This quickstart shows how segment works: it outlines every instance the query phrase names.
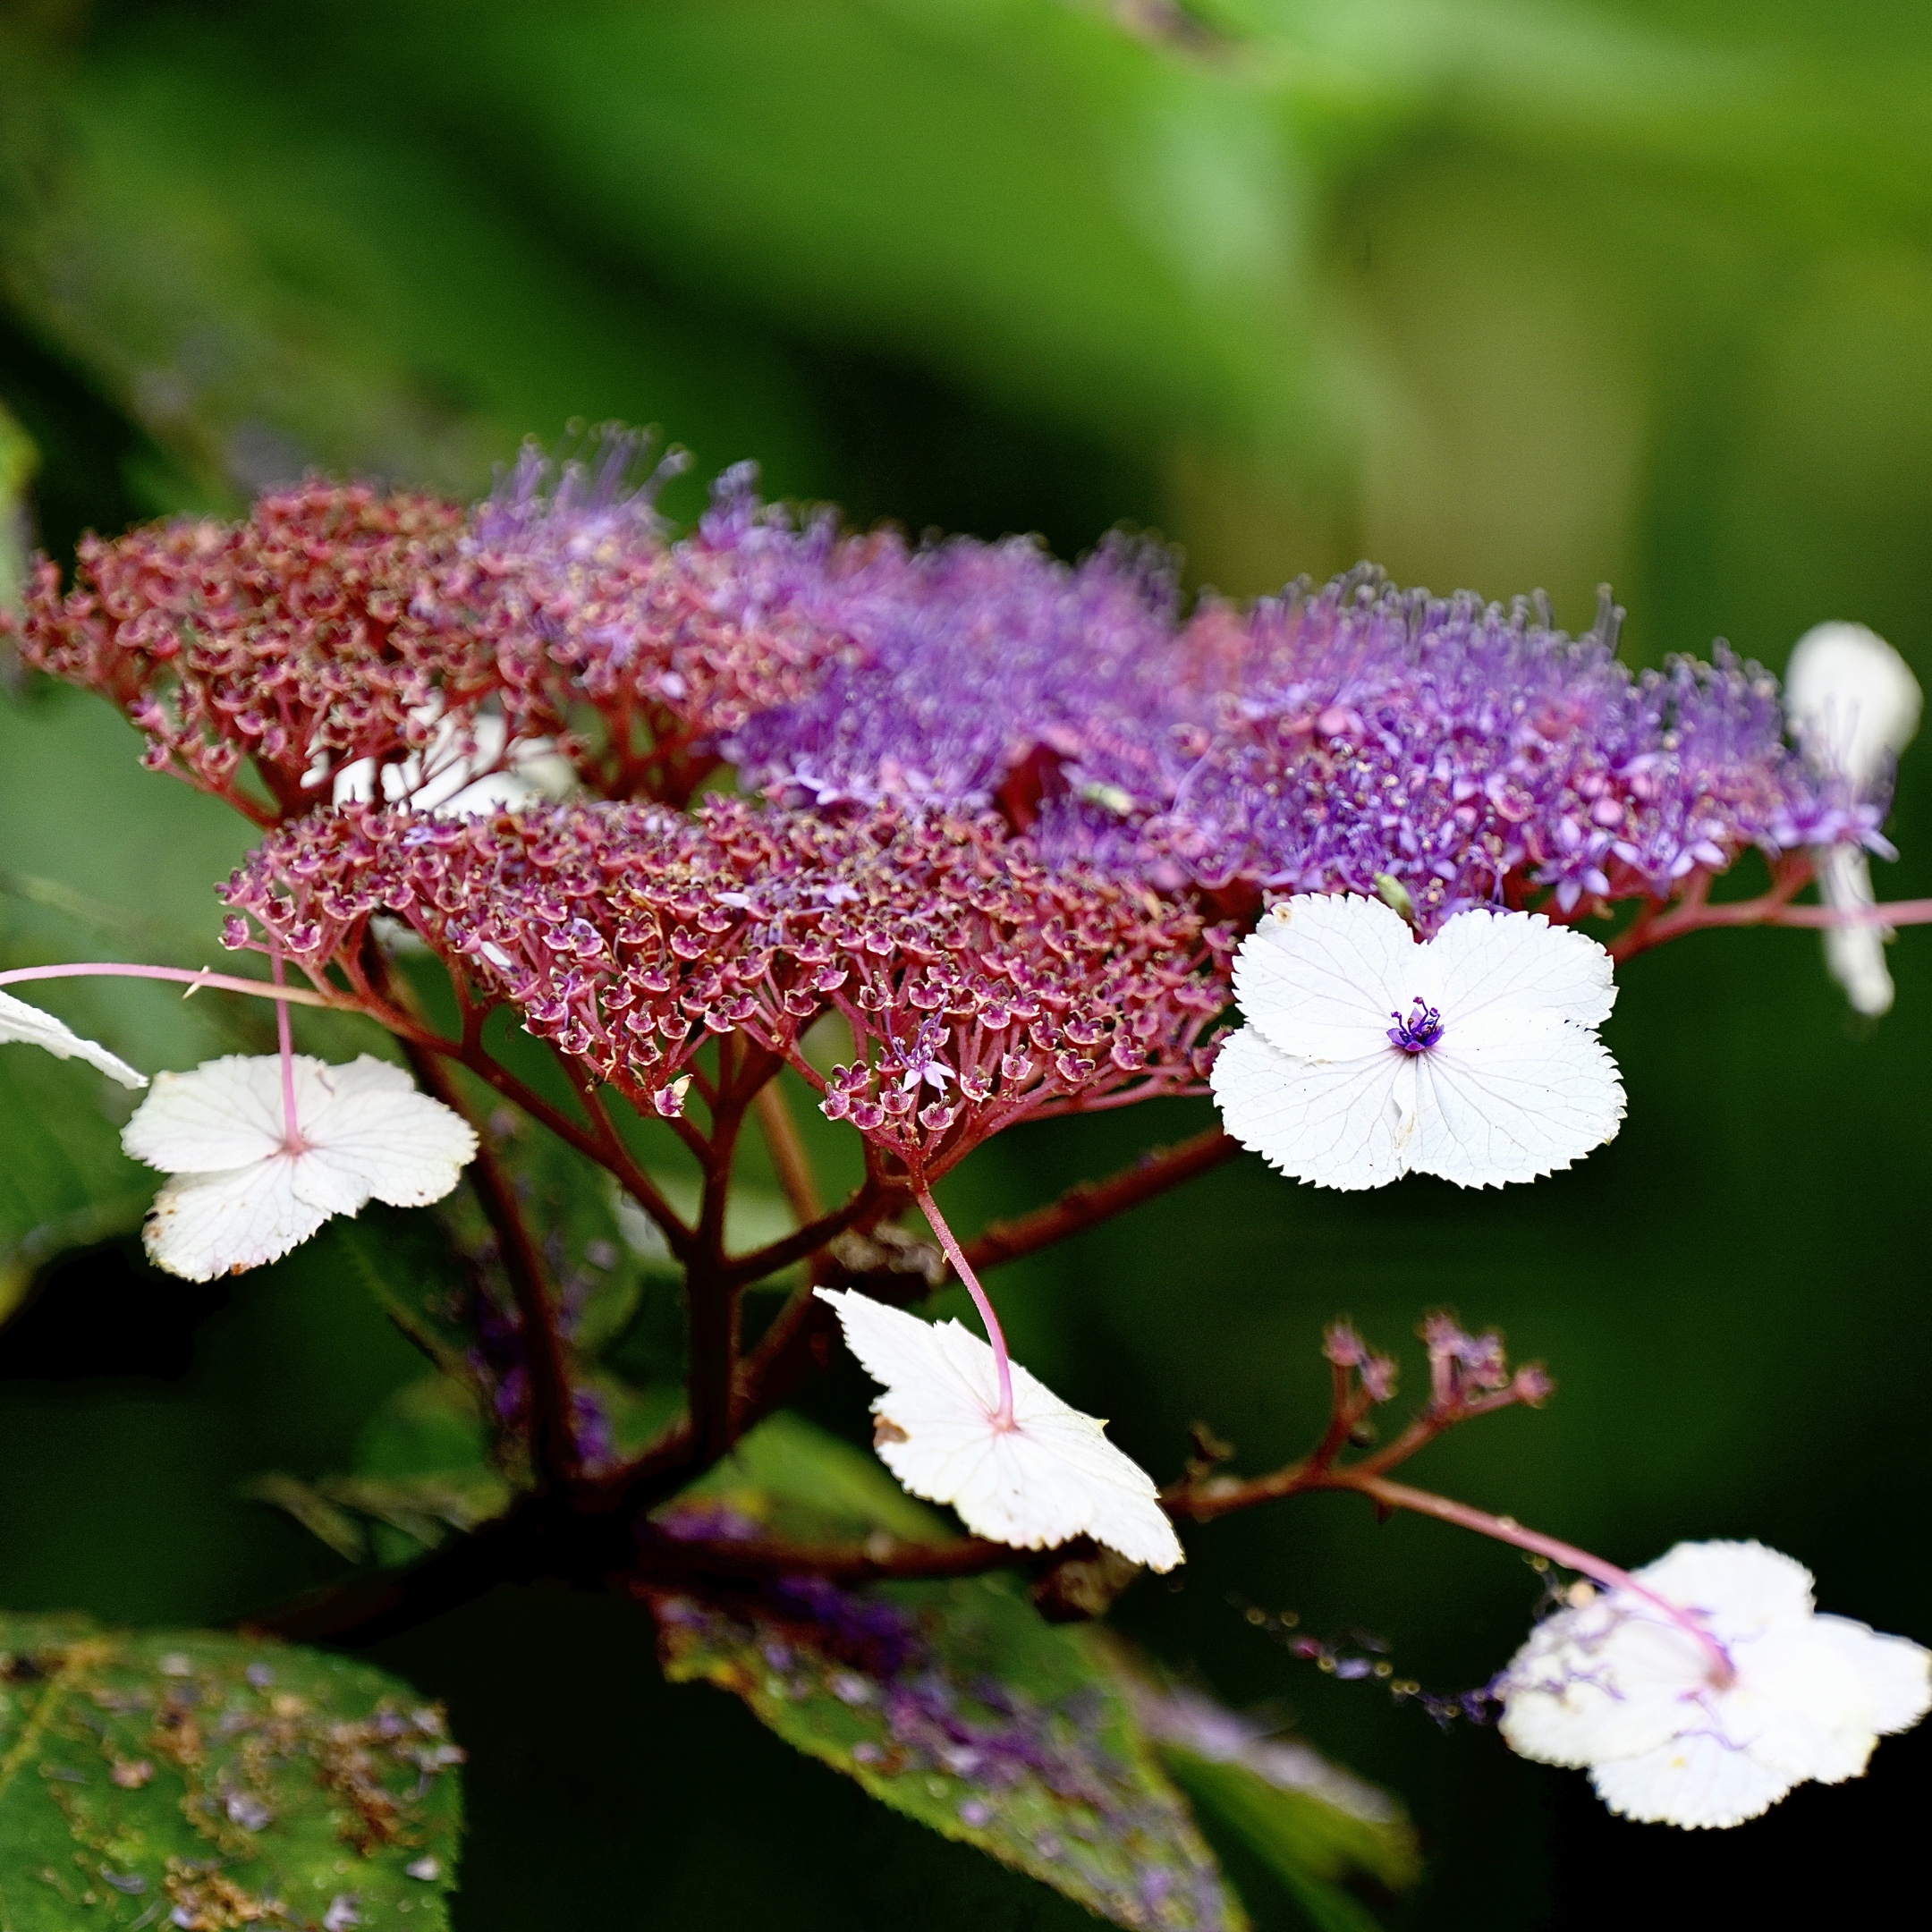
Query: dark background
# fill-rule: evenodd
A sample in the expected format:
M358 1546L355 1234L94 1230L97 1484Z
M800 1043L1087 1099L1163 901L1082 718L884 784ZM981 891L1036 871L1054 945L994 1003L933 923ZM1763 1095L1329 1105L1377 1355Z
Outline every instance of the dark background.
M176 508L226 508L311 464L476 494L527 432L555 440L572 418L658 423L710 472L756 454L772 487L921 528L1040 531L1066 556L1123 521L1184 545L1191 580L1244 595L1370 555L1404 580L1504 596L1543 584L1572 623L1615 580L1633 663L1728 638L1773 666L1822 617L1868 621L1932 674L1932 23L1920 5L1684 0L1561 6L1390 0L763 0L95 6L0 4L0 400L38 453L29 501L48 546ZM1925 1129L1932 938L1901 940L1894 1014L1854 1024L1804 934L1700 936L1631 965L1608 1033L1631 1097L1617 1143L1538 1188L1470 1197L1428 1180L1343 1199L1239 1166L997 1281L1018 1354L1160 1471L1205 1417L1257 1468L1305 1443L1321 1411L1320 1324L1343 1309L1391 1344L1443 1302L1551 1364L1559 1396L1433 1449L1417 1478L1637 1563L1681 1537L1757 1536L1811 1564L1826 1606L1928 1640ZM109 1124L72 1071L0 1055L0 1222L12 1251L0 1287L0 1600L149 1622L220 1622L335 1572L329 1553L234 1492L258 1470L343 1469L371 1410L417 1363L324 1245L216 1290L152 1275L128 1240L140 1176L38 1275L23 1176L80 1169ZM1445 1690L1482 1682L1521 1638L1538 1585L1515 1555L1440 1528L1317 1497L1199 1531L1177 1589L1145 1582L1121 1613L1134 1634L1238 1704L1270 1700L1333 1755L1404 1793L1424 1834L1429 1875L1392 1919L1433 1928L1682 1922L1704 1913L1862 1917L1910 1872L1932 1746L1889 1741L1864 1783L1801 1792L1738 1832L1693 1835L1609 1819L1584 1784L1296 1663L1241 1619L1248 1602L1386 1637L1402 1670ZM1076 1909L874 1807L711 1690L660 1686L642 1626L619 1606L529 1594L490 1602L387 1647L383 1660L449 1701L473 1758L462 1925L1072 1927ZM0 713L0 950L213 948L216 881L248 843L218 807L136 769L132 735L89 699L45 692ZM1178 1103L996 1142L953 1185L962 1222L1013 1209L1207 1119ZM47 999L148 1065L191 1063L211 1024L149 989L92 987ZM1885 892L1932 892L1926 758L1907 755ZM1258 1922L1299 1924L1284 1896L1234 1859ZM865 1396L854 1372L817 1410L857 1434Z

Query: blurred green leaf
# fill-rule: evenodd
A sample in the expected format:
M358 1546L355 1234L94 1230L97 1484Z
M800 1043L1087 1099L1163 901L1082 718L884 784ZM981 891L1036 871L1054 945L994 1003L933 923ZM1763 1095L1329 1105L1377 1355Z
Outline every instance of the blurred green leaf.
M442 1715L394 1679L351 1660L202 1631L104 1631L84 1618L0 1617L0 1919L13 1932L66 1932L77 1923L217 1928L265 1920L306 1928L384 1924L406 1911L419 1926L445 1927L461 1831L460 1750L450 1743Z
M131 1232L140 1225L155 1191L156 1176L122 1153L118 1119L126 1112L119 1089L107 1093L103 1077L76 1062L60 1062L31 1046L14 1044L0 1049L0 1322L13 1313L29 1293L35 1274L59 1253Z
M730 1454L671 1505L674 1512L699 1500L720 1503L782 1534L808 1540L882 1535L909 1541L933 1541L949 1534L946 1520L907 1495L877 1460L792 1411L778 1411L740 1440Z
M1241 1761L1212 1758L1165 1742L1159 1755L1172 1775L1205 1814L1219 1819L1243 1840L1301 1902L1325 1932L1353 1932L1377 1924L1373 1915L1344 1888L1343 1881L1363 1874L1392 1891L1411 1884L1419 1874L1413 1833L1398 1812L1392 1818L1367 1818L1310 1791L1280 1786Z
M435 1216L424 1211L388 1209L372 1202L353 1219L333 1221L317 1240L332 1243L354 1275L402 1331L451 1378L478 1386L478 1370L470 1356L473 1336L469 1318L476 1291L471 1277Z
M850 1595L821 1585L777 1586L767 1597L708 1598L669 1589L651 1593L666 1674L674 1682L705 1681L732 1691L784 1741L857 1780L872 1796L949 1837L970 1843L1120 1924L1138 1928L1241 1928L1248 1923L1185 1807L1138 1731L1094 1631L1046 1624L1004 1577Z
M38 452L4 402L0 400L0 610L15 605L24 582L27 565L27 516L25 500L26 487L38 463Z
M599 283L548 227L533 225L411 132L416 116L344 128L339 92L308 97L301 79L319 64L318 45L294 67L258 61L255 43L177 14L163 24L128 21L80 53L51 54L16 30L0 54L0 293L37 337L83 369L180 463L181 475L150 479L156 508L214 508L317 464L474 495L527 433L555 438L574 417L653 421L699 448L713 469L758 446L784 467L794 438L783 425L795 412L782 370L756 345L663 319L640 294Z
M521 182L549 208L632 261L822 339L906 352L995 397L1098 430L1116 446L1203 425L1271 453L1307 411L1310 397L1303 275L1312 211L1296 145L1272 102L1236 70L1135 41L1101 12L1041 0L724 0L704 7L565 1L538 18L513 5L413 0L363 10L329 54L389 103L424 103L479 157L514 146Z

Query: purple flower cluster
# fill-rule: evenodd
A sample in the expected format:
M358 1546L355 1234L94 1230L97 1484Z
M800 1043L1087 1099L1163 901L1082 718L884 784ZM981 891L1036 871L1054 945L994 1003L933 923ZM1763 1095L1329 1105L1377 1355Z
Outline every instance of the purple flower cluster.
M1180 671L1174 561L1165 551L1116 537L1072 569L1027 538L989 544L961 538L912 550L886 536L872 539L865 561L827 580L817 608L821 625L850 640L850 648L804 698L752 717L726 744L746 778L784 800L824 806L897 801L977 809L1001 801L1023 830L1040 789L1053 787L1055 770L1104 758L1114 789L1140 801L1148 794L1131 780L1140 765L1156 779L1158 741Z
M1212 699L1171 724L1165 738L1165 806L1134 830L1148 855L1214 888L1239 882L1274 891L1375 892L1385 877L1408 892L1425 932L1469 905L1521 902L1544 887L1565 913L1587 901L1668 894L1696 871L1718 872L1753 845L1770 856L1809 845L1875 839L1883 808L1820 780L1785 741L1775 680L1724 653L1709 666L1686 660L1634 677L1614 656L1619 614L1606 600L1593 631L1575 640L1555 629L1541 604L1487 605L1467 593L1445 600L1394 589L1377 572L1362 569L1317 591L1301 585L1244 614L1211 606L1192 622L1196 660L1223 667ZM1088 773L1089 796L1112 776L1103 764ZM1144 784L1138 761L1123 775Z
M755 466L742 463L717 480L710 509L690 537L672 545L655 504L659 487L683 466L670 457L638 488L625 484L641 443L618 435L604 441L594 468L552 462L529 446L497 493L476 510L462 546L464 562L437 586L442 597L486 614L501 657L549 691L555 711L580 727L572 750L583 777L602 795L684 801L719 759L718 740L762 711L801 697L827 662L845 648L834 594L870 546L837 542L835 519L824 513L799 527L784 509L758 503Z
M554 736L593 794L684 805L723 759L781 807L841 818L888 804L916 812L996 812L1053 868L1080 860L1170 894L1203 890L1245 912L1263 893L1400 890L1425 933L1468 905L1522 905L1546 893L1566 916L1626 897L1667 898L1756 848L1768 855L1858 841L1876 847L1887 801L1817 772L1787 743L1776 682L1728 654L1634 675L1615 659L1615 610L1576 640L1554 628L1545 605L1400 590L1369 568L1242 609L1211 601L1183 623L1168 553L1117 537L1071 567L1028 539L909 542L892 530L842 537L830 512L800 519L758 501L749 464L727 473L695 531L672 541L656 507L657 476L627 485L638 443L615 436L588 469L527 451L495 496L476 509L322 487L265 500L247 524L172 526L89 548L80 588L64 600L47 565L18 628L29 661L111 695L151 734L155 756L265 816L296 816L346 758L395 758L445 729L456 744ZM246 759L275 796L272 812L234 786Z

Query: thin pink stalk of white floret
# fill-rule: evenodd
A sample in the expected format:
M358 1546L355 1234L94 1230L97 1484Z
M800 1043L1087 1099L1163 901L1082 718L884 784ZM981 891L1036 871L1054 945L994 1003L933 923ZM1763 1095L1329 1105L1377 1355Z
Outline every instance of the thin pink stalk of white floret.
M204 988L236 992L275 1000L281 1003L326 1007L334 1004L323 994L305 988L266 984L258 980L203 970L181 969L130 962L76 962L21 968L0 971L0 987L38 980L70 978L117 977L155 979L186 984L189 996Z
M291 1018L288 1004L284 1001L276 1004L276 1021L284 1120L284 1148L291 1156L301 1154L307 1146L301 1131L296 1098ZM284 965L279 946L271 949L271 971L275 987L285 987Z
M1004 1433L1016 1428L1010 1359L1005 1339L995 1309L928 1190L919 1191L914 1198L935 1232L942 1248L967 1289L983 1321L995 1356L1000 1389L1000 1405L993 1419L995 1428Z
M1626 1592L1657 1609L1693 1639L1710 1661L1713 1688L1724 1690L1735 1681L1736 1668L1728 1650L1690 1611L1667 1598L1636 1576L1578 1546L1524 1527L1511 1517L1496 1515L1458 1501L1377 1477L1369 1477L1355 1485L1375 1501L1428 1515L1506 1543L1580 1572L1609 1589Z

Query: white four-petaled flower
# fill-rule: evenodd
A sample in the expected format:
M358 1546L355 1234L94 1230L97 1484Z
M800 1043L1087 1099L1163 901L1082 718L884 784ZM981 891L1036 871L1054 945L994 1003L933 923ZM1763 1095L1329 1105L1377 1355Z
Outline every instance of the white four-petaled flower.
M281 1059L228 1055L183 1073L163 1072L123 1132L128 1153L173 1175L158 1194L144 1231L148 1252L160 1267L202 1281L271 1262L309 1237L333 1215L356 1213L372 1198L397 1207L424 1206L450 1193L477 1148L475 1131L452 1109L417 1090L402 1069L366 1055L339 1067L301 1055L292 1063L298 1145L290 1146Z
M1856 795L1868 791L1917 733L1923 695L1908 665L1892 646L1862 625L1833 622L1814 627L1798 641L1788 662L1784 691L1786 716L1812 764L1845 779ZM1824 936L1827 970L1843 988L1853 1010L1875 1017L1891 1009L1894 988L1883 955L1891 930L1873 922L1827 928ZM1846 911L1868 909L1876 904L1867 853L1855 844L1841 844L1815 853L1821 901L1828 907Z
M1017 1363L1012 1364L1013 1423L999 1427L999 1376L993 1349L954 1320L933 1325L856 1292L817 1291L838 1313L849 1347L886 1392L874 1402L877 1453L903 1487L916 1496L953 1506L975 1534L1026 1549L1055 1546L1084 1534L1133 1561L1164 1572L1183 1561L1183 1553L1150 1477L1106 1438L1104 1423L1069 1406Z
M1301 895L1277 904L1239 949L1233 979L1245 1025L1221 1046L1211 1081L1228 1132L1285 1174L1346 1191L1380 1186L1414 1170L1473 1187L1530 1180L1565 1166L1616 1134L1625 1103L1614 1060L1595 1035L1615 1000L1609 955L1589 937L1532 914L1470 911L1453 917L1425 944L1387 904L1358 896Z
M79 1058L128 1088L136 1089L148 1085L146 1077L101 1046L77 1034L52 1014L0 991L0 1043L23 1043L37 1046L59 1058Z
M1862 1774L1879 1736L1910 1729L1932 1705L1931 1654L1909 1640L1877 1633L1860 1622L1815 1612L1811 1576L1795 1560L1751 1541L1682 1544L1635 1574L1647 1586L1690 1613L1729 1655L1734 1675L1727 1686L1715 1683L1712 1660L1690 1633L1631 1591L1576 1589L1577 1601L1539 1624L1493 1688L1504 1705L1500 1732L1515 1751L1542 1762L1590 1769L1594 1787L1613 1810L1634 1819L1693 1827L1730 1827L1758 1815L1804 1780L1835 1783Z

